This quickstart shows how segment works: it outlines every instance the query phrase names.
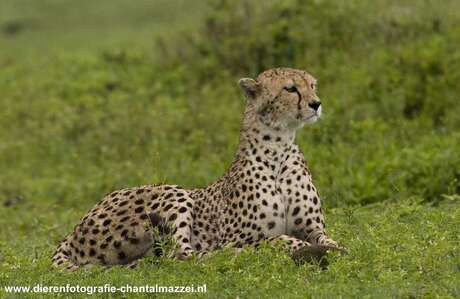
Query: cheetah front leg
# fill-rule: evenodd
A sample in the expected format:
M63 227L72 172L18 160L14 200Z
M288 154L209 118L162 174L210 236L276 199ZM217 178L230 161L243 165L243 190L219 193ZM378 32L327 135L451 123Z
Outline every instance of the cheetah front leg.
M325 224L323 212L321 206L321 201L318 192L313 183L302 152L295 146L284 163L280 173L280 190L284 197L284 202L286 209L285 214L288 234L317 245L340 250L345 250L338 243L326 235Z
M338 244L337 242L329 237L326 232L324 222L324 217L321 209L318 204L318 208L314 210L313 214L311 217L308 212L305 211L304 218L288 218L288 229L292 234L298 238L309 242L314 245L322 246L331 249L340 250L338 251L346 252L346 249ZM289 215L289 211L294 215L296 211L296 207L295 206L293 210L289 208L288 213Z
M331 247L322 245L312 244L308 242L291 236L285 235L281 235L273 237L266 238L255 242L252 245L256 247L263 243L265 243L277 245L281 245L283 249L287 251L291 255L294 260L299 261L318 261L323 265L323 258L326 253L328 249L331 249Z
M288 229L293 235L302 240L310 242L311 244L326 247L326 248L338 250L342 252L346 252L346 249L338 244L338 243L329 237L326 232L324 222L324 217L320 207L313 211L317 213L309 217L308 212L306 212L304 218L300 218L288 219ZM290 210L294 213L296 212L296 208L294 206L294 210ZM302 219L304 221L299 221Z

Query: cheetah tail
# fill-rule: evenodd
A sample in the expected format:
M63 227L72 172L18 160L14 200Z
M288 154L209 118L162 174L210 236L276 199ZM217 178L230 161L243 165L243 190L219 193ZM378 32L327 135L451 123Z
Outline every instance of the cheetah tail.
M58 247L54 254L52 259L53 265L54 266L60 268L64 268L70 271L74 271L79 268L79 265L75 263L71 257L70 256L70 252L68 244L67 239L64 239Z

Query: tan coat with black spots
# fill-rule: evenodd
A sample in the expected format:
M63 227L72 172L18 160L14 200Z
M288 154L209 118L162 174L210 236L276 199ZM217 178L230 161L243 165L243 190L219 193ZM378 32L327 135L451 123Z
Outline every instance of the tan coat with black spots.
M114 265L119 264L134 266L138 259L152 252L152 246L168 234L178 243L176 257L183 259L195 253L201 255L225 246L240 247L247 245L256 246L262 242L281 242L293 256L321 248L321 253L330 248L340 249L336 242L326 235L320 198L314 186L302 152L294 142L296 130L307 124L315 122L321 115L321 103L316 94L316 80L304 71L286 68L276 68L264 72L255 79L244 78L239 81L247 100L240 136L240 142L235 158L227 172L213 184L203 189L185 189L172 185L150 185L116 191L108 195L83 217L71 233L62 241L53 257L53 264L72 270L84 265L93 264Z

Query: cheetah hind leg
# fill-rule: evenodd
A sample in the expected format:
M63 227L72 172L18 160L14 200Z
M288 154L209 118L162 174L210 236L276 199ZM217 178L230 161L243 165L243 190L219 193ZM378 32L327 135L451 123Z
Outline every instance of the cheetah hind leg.
M186 260L191 258L195 253L190 244L190 237L191 233L189 225L181 225L186 222L179 220L173 222L168 222L157 213L149 213L148 216L150 220L152 236L157 241L153 244L151 252L156 256L165 256L169 258L175 258L181 260ZM186 217L191 213L183 213L182 216Z

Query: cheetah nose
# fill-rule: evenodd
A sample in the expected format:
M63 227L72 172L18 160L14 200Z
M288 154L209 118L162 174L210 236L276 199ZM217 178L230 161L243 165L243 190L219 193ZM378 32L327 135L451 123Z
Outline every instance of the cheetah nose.
M317 111L321 104L321 102L317 100L314 100L308 104L309 107L316 111Z

